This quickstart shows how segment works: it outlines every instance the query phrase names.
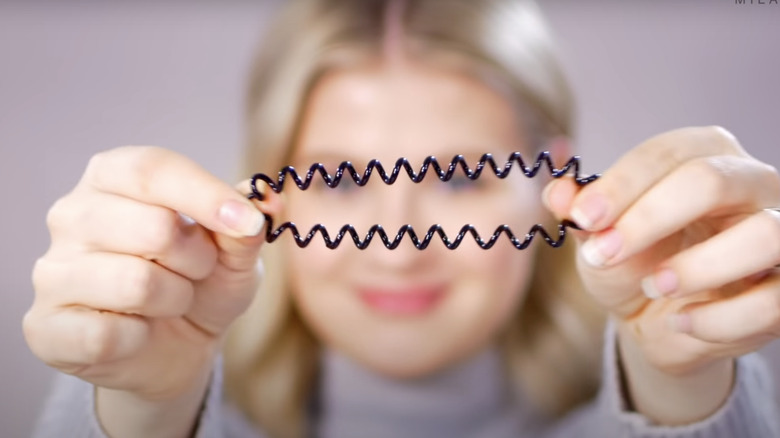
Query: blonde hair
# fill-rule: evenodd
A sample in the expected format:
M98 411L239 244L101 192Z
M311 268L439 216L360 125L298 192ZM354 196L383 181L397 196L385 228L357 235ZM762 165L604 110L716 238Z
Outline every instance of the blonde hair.
M380 57L386 37L384 26L388 0L298 0L287 2L266 36L253 68L247 106L248 137L245 175L259 172L274 173L289 160L305 101L316 81L329 71ZM413 56L425 53L423 60L433 62L436 53L463 60L481 77L499 81L523 109L522 119L533 122L534 141L572 134L573 100L536 4L523 0L410 0L403 11L403 48ZM555 250L542 245L538 249L528 296L499 338L511 377L542 411L556 416L593 397L598 386L602 314L583 291L575 270L572 244ZM302 437L307 433L306 409L314 390L320 346L292 303L286 283L283 245L266 245L262 253L266 273L263 284L251 307L232 327L225 349L226 391L230 399L264 430L275 437Z

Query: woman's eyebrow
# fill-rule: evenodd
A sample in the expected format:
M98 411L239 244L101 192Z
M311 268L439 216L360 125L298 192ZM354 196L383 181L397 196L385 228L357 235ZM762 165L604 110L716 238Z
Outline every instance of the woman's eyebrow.
M333 164L337 165L345 161L356 162L356 157L349 153L333 151L316 151L318 152L305 153L296 157L295 161L300 165L308 165L316 163Z
M422 162L427 156L435 156L443 163L458 155L463 155L469 164L476 163L484 154L489 153L498 161L504 160L514 152L520 151L525 156L524 150L528 149L521 144L514 148L503 145L481 145L472 143L457 145L453 144L443 147L433 147L428 150L420 150L423 154L416 153L414 157L410 157L402 155L388 156L387 153L383 153L384 158L379 159L386 165L392 165L398 158L408 158L413 165L416 161ZM318 163L338 165L345 161L349 161L356 165L364 165L373 159L381 157L365 155L357 156L352 152L332 150L319 150L300 154L295 158L296 165L308 165Z

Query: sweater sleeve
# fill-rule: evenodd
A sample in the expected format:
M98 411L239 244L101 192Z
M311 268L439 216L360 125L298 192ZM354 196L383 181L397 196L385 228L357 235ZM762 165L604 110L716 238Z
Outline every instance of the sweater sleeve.
M92 385L71 375L56 373L52 388L41 412L32 434L32 438L51 438L68 436L90 438L107 438L95 416L94 403L94 391Z
M76 437L85 438L108 438L101 426L96 415L94 385L73 376L57 373L52 388L36 423L32 436L34 438ZM219 356L216 361L207 392L198 420L198 427L194 438L264 438L264 436L254 429L237 410L222 403L222 381L223 371L222 360Z
M778 408L774 398L772 378L761 356L755 353L739 357L736 362L735 384L725 403L709 417L699 422L681 426L660 426L638 413L629 410L621 389L621 379L614 321L609 321L605 333L602 389L595 401L567 416L556 425L549 435L552 438L572 436L591 437L658 438L730 438L734 437L753 438L780 437L780 425L778 421Z

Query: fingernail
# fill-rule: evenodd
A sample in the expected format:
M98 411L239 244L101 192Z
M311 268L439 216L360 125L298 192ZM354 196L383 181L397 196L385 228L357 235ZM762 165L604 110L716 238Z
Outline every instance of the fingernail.
M178 212L179 217L181 221L185 226L189 226L197 224L196 223L196 221L192 218L191 217L180 212Z
M607 201L605 197L599 194L590 194L576 204L571 211L570 214L575 223L584 229L591 229L594 225L594 224L605 216L607 212Z
M617 230L613 229L597 235L591 236L582 246L580 250L585 261L592 266L599 267L606 265L608 261L617 255L621 248L622 244L622 239Z
M244 236L254 236L258 234L264 225L265 217L256 209L243 203L233 200L229 200L223 204L219 211L219 219L228 227Z
M692 329L692 324L690 315L685 313L675 313L667 316L667 322L668 328L674 331L681 333L691 333Z
M265 273L265 269L263 260L259 258L256 264L256 270L258 274L261 278L264 277Z
M644 293L649 299L657 299L669 295L677 289L679 283L677 276L673 270L666 268L646 277L641 282L641 286Z
M543 190L541 195L543 204L548 210L552 211L551 205L550 201L549 196L552 190L553 185L555 184L557 180L554 180L549 183L546 186Z

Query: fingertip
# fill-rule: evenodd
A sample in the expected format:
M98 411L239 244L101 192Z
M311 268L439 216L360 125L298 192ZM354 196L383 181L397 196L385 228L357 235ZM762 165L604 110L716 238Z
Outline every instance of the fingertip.
M223 203L218 212L219 221L234 233L228 233L240 237L250 237L258 235L262 229L265 222L264 215L247 200L239 200L230 199Z
M656 300L663 297L667 297L672 295L679 296L678 291L680 284L679 277L675 271L669 267L665 267L657 270L653 273L647 276L641 280L641 287L645 295L650 299Z
M569 212L571 204L579 189L574 181L572 177L560 177L552 180L545 188L542 194L542 199L545 206L559 220L565 219L570 217Z
M648 276L643 278L640 283L642 291L647 298L652 300L656 300L662 297L661 293L659 292L657 287L655 286L655 282L653 276Z
M569 205L570 207L569 213L572 218L582 229L590 231L597 231L606 227L603 223L607 217L609 210L609 205L607 197L598 192L588 191L588 192L577 194Z

